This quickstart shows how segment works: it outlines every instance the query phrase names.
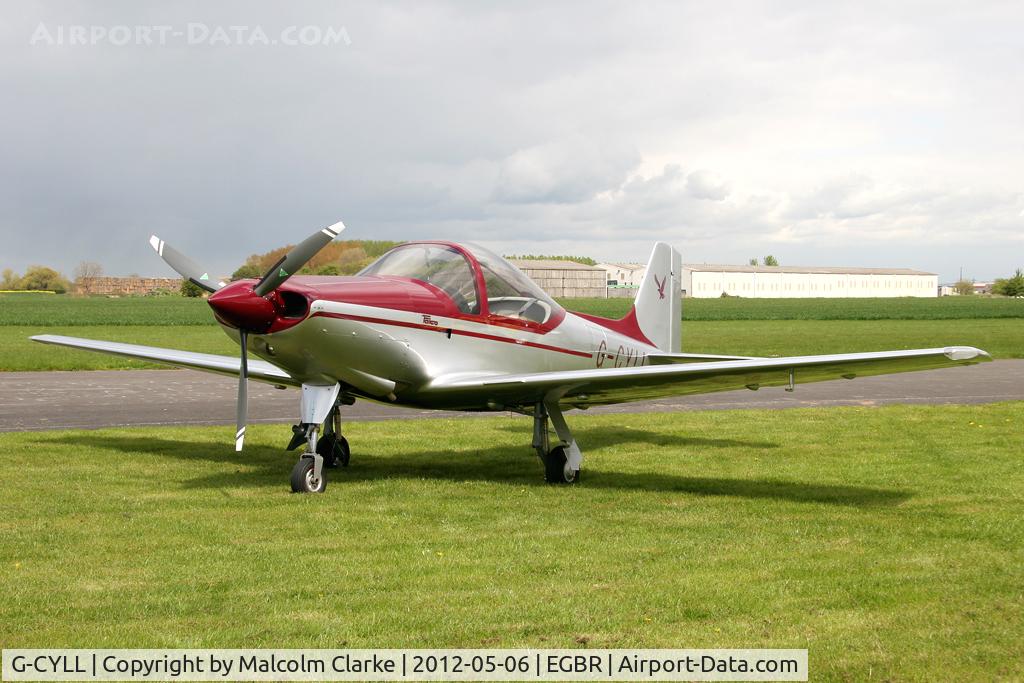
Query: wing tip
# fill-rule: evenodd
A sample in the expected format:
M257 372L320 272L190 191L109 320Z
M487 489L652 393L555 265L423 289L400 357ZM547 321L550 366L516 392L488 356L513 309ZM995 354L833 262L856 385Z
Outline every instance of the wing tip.
M943 349L943 354L952 361L966 361L987 362L992 360L992 356L985 351L972 346L950 346Z

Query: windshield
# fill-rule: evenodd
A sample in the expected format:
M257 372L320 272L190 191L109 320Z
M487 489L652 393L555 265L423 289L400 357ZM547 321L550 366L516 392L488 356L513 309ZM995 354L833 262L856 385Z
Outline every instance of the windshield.
M545 323L558 305L536 284L517 268L500 256L484 248L474 244L464 245L477 260L482 272L485 282L489 310L492 314Z
M479 298L477 294L474 275L469 263L462 253L451 247L433 244L411 244L393 249L359 273L359 275L391 276L415 279L432 285L445 292L462 312L470 314L478 314L480 310Z

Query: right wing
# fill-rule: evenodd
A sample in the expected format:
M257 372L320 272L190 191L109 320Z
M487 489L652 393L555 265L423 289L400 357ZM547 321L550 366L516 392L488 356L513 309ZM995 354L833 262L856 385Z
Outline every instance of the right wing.
M240 373L240 358L236 356L226 356L107 341L95 340L57 335L40 335L31 337L32 341L123 356L175 366L220 374L237 378ZM248 377L252 379L276 385L302 386L283 370L265 361L257 359L249 359L247 363Z
M794 384L968 365L992 360L987 353L974 347L955 346L942 348L771 358L759 358L661 364L636 367L573 370L520 374L462 374L437 378L423 393L450 406L477 405L485 401L508 406L527 406L553 397L568 405L580 406L611 404L673 396L689 395L746 388L775 387Z

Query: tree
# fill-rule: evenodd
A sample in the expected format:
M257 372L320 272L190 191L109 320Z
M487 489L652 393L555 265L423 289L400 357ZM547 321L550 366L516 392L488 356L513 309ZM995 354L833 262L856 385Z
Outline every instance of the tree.
M90 294L92 285L91 280L103 275L103 268L101 264L91 261L81 261L74 273L76 288L78 292L85 294Z
M0 289L5 290L13 290L18 289L20 277L12 269L8 268L2 272L2 281L0 281Z
M765 266L780 266L778 261L773 255L769 255L765 257L763 262Z
M755 266L755 267L759 265L758 259L756 258L752 258L750 259L749 260L749 265L751 266Z
M960 295L974 295L974 286L972 282L968 280L960 280L954 284L953 288L956 293Z
M246 263L237 269L232 275L232 280L248 279L261 277L263 273L256 264Z
M366 250L359 245L341 252L337 264L339 268L339 275L352 275L360 271L375 259L367 254Z
M508 259L529 260L556 261L568 261L590 266L596 266L597 262L593 258L584 256L560 255L536 255L529 254L525 255L518 255L504 256Z
M1024 296L1024 270L1017 269L1013 277L997 279L993 284L992 293L1012 297L1019 297Z
M41 291L53 291L57 293L65 293L70 288L70 284L65 277L55 270L44 266L35 265L29 267L18 283L17 289Z
M362 252L364 261L368 257L375 258L392 248L403 243L395 241L369 240L353 240L343 241L335 240L319 251L306 265L306 273L314 273L320 267L334 263L338 263L344 275L347 267L343 260L346 253L356 248ZM287 245L262 254L252 254L245 263L258 267L260 275L265 272L284 255L291 250L292 245ZM356 268L354 272L362 268Z
M180 289L181 295L185 297L200 297L204 295L205 291L200 287L187 279L184 279Z

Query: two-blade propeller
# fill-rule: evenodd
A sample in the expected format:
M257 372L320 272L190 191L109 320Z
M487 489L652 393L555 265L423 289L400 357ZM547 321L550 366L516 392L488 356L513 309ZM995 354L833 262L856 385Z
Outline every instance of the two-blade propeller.
M285 256L272 266L264 275L254 289L255 293L260 296L265 296L277 288L300 269L324 247L336 238L345 227L340 221L315 233L296 246Z
M272 306L264 298L273 292L309 262L319 251L336 238L345 227L340 221L315 233L293 248L267 271L254 287L231 294L232 307L237 308L240 300L245 306L262 311L272 310ZM225 289L229 283L213 280L208 272L195 262L154 235L150 239L150 244L165 262L184 278L211 293L229 294ZM245 324L243 315L237 323L241 350L237 404L235 450L240 452L243 448L247 422L247 385L248 373L247 350L248 334L252 331L263 332ZM215 304L216 296L210 299L211 306ZM254 297L255 301L245 301Z
M208 271L203 269L194 261L153 234L150 239L150 244L162 259L184 278L203 289L212 293L224 287L226 283L222 281L213 282Z

